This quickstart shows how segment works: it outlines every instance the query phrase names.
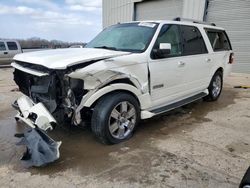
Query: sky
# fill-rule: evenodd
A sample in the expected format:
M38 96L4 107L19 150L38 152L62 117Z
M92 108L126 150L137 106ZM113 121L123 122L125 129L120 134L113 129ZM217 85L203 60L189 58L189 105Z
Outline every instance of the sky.
M102 30L102 0L0 0L0 38L7 38L24 39L33 37L37 37L49 40L53 39L71 42L88 42Z

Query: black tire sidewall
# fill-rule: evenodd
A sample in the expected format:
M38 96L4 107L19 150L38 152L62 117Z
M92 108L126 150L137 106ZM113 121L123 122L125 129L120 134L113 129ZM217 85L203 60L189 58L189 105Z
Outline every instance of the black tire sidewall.
M212 101L216 101L220 96L222 92L223 86L223 74L219 71L217 71L214 75L211 81L209 88L208 87L209 93L209 97L211 100ZM221 88L220 93L216 96L214 96L212 92L214 88L213 85L214 80L219 76L221 80Z
M100 99L94 109L94 110L92 118L92 129L95 134L103 143L108 144L116 144L124 141L130 139L133 134L140 119L140 110L138 101L131 95L126 93L120 92L116 92L118 93L109 94ZM113 137L111 134L109 130L109 118L112 111L119 103L124 102L125 100L134 106L136 111L136 120L134 128L131 132L126 138L122 139L118 139Z

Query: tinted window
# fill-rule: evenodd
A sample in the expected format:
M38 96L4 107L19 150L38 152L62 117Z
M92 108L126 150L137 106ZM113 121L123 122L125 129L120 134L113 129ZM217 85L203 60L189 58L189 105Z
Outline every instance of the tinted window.
M5 51L6 49L4 42L0 42L0 51Z
M231 46L228 38L226 34L224 33L226 32L221 31L211 30L207 30L207 34L210 41L212 47L214 51L220 51L227 50L231 50Z
M180 56L182 53L182 48L180 34L179 26L177 25L164 25L161 30L159 35L154 46L154 49L159 49L159 48L160 43L170 43L171 45L171 50L170 54L167 55L167 57L176 56ZM158 58L156 57L151 57L154 58Z
M14 42L7 42L8 49L11 50L17 50L18 48L16 43Z
M207 51L205 43L201 34L197 27L190 26L181 26L182 34L184 43L183 52L184 55L191 55L202 54L207 53Z

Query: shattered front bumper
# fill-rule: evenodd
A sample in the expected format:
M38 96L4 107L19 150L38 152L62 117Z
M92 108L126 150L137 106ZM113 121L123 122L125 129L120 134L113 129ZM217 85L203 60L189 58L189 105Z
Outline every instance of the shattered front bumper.
M36 128L37 127L45 131L54 129L53 128L52 125L57 123L53 116L50 113L42 103L34 104L32 100L26 96L22 96L17 100L18 110L19 110L17 115L16 116L17 119L19 119L25 123L32 128Z
M21 96L17 101L16 107L19 113L16 115L16 119L22 121L26 124L32 128L21 134L17 134L16 136L23 139L16 145L26 145L26 151L21 159L25 161L28 166L44 166L57 160L60 156L59 149L61 142L57 142L48 136L45 131L50 130L54 130L52 125L57 123L53 116L50 113L42 103L35 104L31 99L26 96Z

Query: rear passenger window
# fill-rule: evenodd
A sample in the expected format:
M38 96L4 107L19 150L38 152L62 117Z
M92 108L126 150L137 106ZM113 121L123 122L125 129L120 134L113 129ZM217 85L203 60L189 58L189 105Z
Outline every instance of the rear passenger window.
M6 48L4 42L0 42L0 51L6 51Z
M203 54L208 52L204 41L202 36L198 28L191 26L181 26L182 34L184 42L183 51L183 55L190 55Z
M14 42L7 42L8 49L11 50L18 50L17 44Z
M226 33L222 31L210 30L206 30L208 37L210 41L212 47L215 52L218 51L230 50L232 49L228 38L226 34L224 34Z

